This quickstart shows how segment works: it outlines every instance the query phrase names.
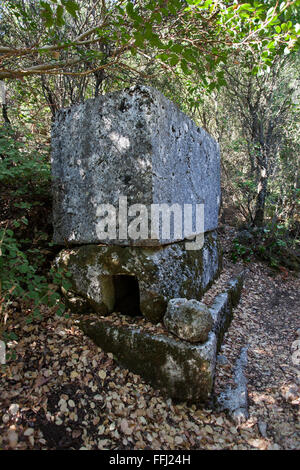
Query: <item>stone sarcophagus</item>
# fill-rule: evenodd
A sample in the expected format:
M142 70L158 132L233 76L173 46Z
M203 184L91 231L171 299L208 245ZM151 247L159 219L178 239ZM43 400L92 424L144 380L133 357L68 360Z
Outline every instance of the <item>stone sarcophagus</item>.
M66 243L77 245L103 242L107 244L134 245L159 245L185 239L196 233L211 231L217 229L220 198L220 157L218 145L212 137L199 127L174 104L154 89L143 86L137 86L127 90L108 94L61 111L57 114L52 133L52 164L54 207L54 242L62 244ZM177 228L171 220L170 233L166 233L157 213L167 206L176 212ZM135 229L130 230L139 211L147 211L147 227L141 235L132 236ZM108 234L103 230L105 210L108 205L115 209L111 219ZM204 206L204 219L197 224L196 204ZM188 211L188 205L192 211L188 221L186 216ZM171 215L167 210L166 218Z
M140 328L134 329L134 336L107 323L96 324L94 316L92 321L82 327L100 346L117 354L124 342L128 351L120 356L120 361L142 375L153 384L171 396L192 401L203 400L209 396L212 387L218 335L213 318L218 318L215 312L210 313L198 303L222 268L216 231L220 200L220 156L217 143L156 89L144 86L136 86L125 90L108 94L59 112L53 125L52 136L53 213L55 243L65 246L55 261L57 267L68 270L72 286L65 294L69 307L80 312L97 314L100 322L117 312L132 317L143 317L154 324L161 323L171 303L176 300L168 315L165 326L171 325L168 337L152 336L147 333L142 338ZM155 374L150 374L141 367L134 365L136 356L143 355L143 344L147 346L147 357L157 365ZM179 341L169 337L179 331L193 331L193 338L199 338L199 344L190 344L186 336ZM183 377L196 377L198 382L185 393L182 389ZM193 317L193 328L181 322L181 306L185 307L184 322ZM200 331L205 322L198 318L206 314L206 334ZM156 359L151 343L154 349L162 348L163 354ZM197 303L195 308L188 303L193 300ZM158 364L165 357L166 364Z

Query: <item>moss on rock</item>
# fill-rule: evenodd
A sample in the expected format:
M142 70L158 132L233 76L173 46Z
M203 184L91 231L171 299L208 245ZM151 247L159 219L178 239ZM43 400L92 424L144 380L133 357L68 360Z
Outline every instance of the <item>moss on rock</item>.
M81 322L82 330L96 342L104 351L114 353L121 365L138 374L155 388L159 389L163 394L176 400L196 403L208 401L212 390L215 368L216 346L216 338L214 333L210 333L208 341L202 345L194 345L165 336L144 332L139 329L126 326L116 326L105 320L99 321L85 320Z
M85 245L80 247L61 251L56 260L56 265L68 270L71 275L72 291L76 295L84 298L94 310L103 314L112 312L114 308L114 290L109 279L115 276L128 275L135 276L138 282L141 313L151 322L158 323L165 313L168 301L172 298L181 297L200 300L204 292L219 274L220 266L219 248L216 233L205 234L205 242L203 248L197 251L186 250L184 242L161 247L131 247L96 245Z

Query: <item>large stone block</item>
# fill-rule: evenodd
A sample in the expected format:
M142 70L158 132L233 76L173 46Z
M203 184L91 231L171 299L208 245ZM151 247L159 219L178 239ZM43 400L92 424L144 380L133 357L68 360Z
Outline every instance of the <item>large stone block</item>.
M134 327L114 326L110 321L86 319L81 322L81 327L85 333L93 339L95 343L105 351L113 353L121 364L133 372L139 374L146 381L166 395L180 401L196 402L204 402L209 399L213 386L216 358L216 337L213 332L209 333L208 339L204 344L194 345L159 334L151 334Z
M167 310L163 320L164 324L168 331L182 339L194 343L203 343L207 341L209 332L212 330L213 324L213 318L208 308L205 304L194 299L188 300L185 298L179 298L175 299L171 299L168 304Z
M185 250L185 244L182 242L157 248L151 247L133 247L89 245L63 250L57 257L56 262L57 267L67 269L71 275L73 298L73 305L78 304L82 311L94 310L104 315L114 311L119 311L131 315L142 313L146 318L155 323L161 320L165 312L168 301L172 298L181 297L200 300L204 292L219 274L221 261L216 233L212 232L205 235L204 245L202 249L194 251ZM86 299L86 306L81 300ZM81 298L77 302L76 295Z
M204 204L204 226L201 231L209 231L217 228L220 197L220 160L218 144L207 132L200 128L174 104L155 89L143 86L136 86L129 89L107 94L58 112L52 129L52 153L54 242L61 244L87 244L103 242L113 244L129 245L134 244L155 244L155 240L149 241L128 239L117 229L116 238L105 239L99 232L100 221L103 217L98 208L103 204L112 204L117 210L120 196L127 197L128 206L135 204L144 204L150 212L150 204L179 204L182 209L184 204ZM189 230L186 223L182 236L172 232L167 238L157 233L158 244L163 244L182 239L195 231L195 226ZM127 221L135 219L134 213ZM192 220L195 225L195 212Z

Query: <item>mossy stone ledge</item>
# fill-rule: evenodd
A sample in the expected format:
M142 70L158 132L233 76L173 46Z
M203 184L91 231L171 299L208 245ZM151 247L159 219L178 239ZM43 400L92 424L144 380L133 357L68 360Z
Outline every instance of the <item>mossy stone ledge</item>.
M85 319L81 321L81 329L98 345L105 351L113 353L121 365L140 376L155 388L160 390L162 394L182 402L190 402L194 403L207 401L211 395L214 377L216 356L216 335L212 331L204 344L196 345L167 336L145 332L138 328L126 326L116 326L105 320L93 320Z
M86 245L74 248L62 250L56 259L55 263L57 267L67 270L71 275L70 280L72 284L67 300L70 308L76 311L76 307L80 306L80 312L95 311L102 315L106 315L116 310L118 304L119 311L131 315L132 304L139 303L140 313L153 323L158 323L162 318L166 310L168 301L173 298L183 297L183 298L200 300L203 294L218 276L221 268L221 260L219 254L219 246L216 231L205 234L204 245L200 251L186 250L184 242L180 242L157 248L151 247L130 247L95 245ZM127 289L127 297L117 303L119 292ZM130 277L137 281L134 289L134 281Z

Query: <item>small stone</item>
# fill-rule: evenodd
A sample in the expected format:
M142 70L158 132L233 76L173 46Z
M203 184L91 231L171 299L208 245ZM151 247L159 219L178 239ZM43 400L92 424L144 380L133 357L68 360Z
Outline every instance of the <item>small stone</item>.
M218 417L216 421L216 423L218 426L222 426L224 422L222 417Z
M81 435L81 431L79 428L78 430L74 430L72 433L72 438L75 439L79 438Z
M103 434L105 431L105 427L106 426L102 425L98 427L98 434Z
M106 440L100 440L98 443L98 449L101 450L106 450L106 448L108 441Z
M73 400L69 400L68 403L68 405L72 408L76 407L75 406L75 404Z
M274 443L275 444L270 444L270 447L269 445L268 450L280 450L280 446L278 444Z
M68 411L67 402L64 400L60 400L60 411L62 412L66 412Z
M35 431L31 428L29 428L24 432L24 436L31 436L34 432Z
M129 435L131 435L133 433L133 429L135 429L131 426L129 426L129 424L127 420L126 419L122 419L120 424L121 430L124 434Z

